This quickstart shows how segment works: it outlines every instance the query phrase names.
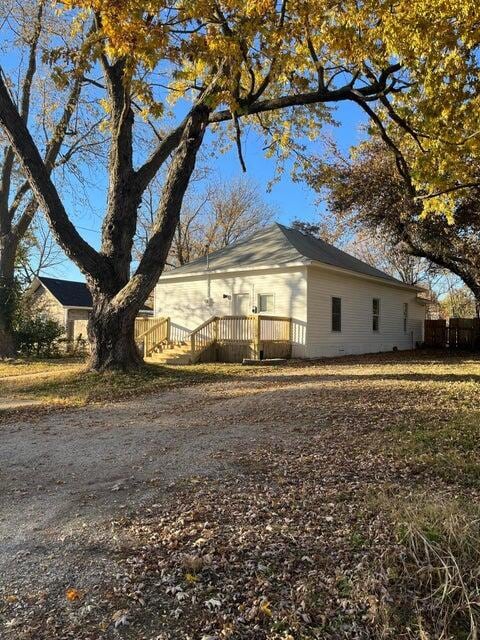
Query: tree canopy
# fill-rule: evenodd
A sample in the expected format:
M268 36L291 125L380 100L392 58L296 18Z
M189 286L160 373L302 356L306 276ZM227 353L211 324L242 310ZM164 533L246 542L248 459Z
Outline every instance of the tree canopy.
M215 105L222 103L228 108L212 117L214 121L263 114L264 121L252 120L275 135L275 143L295 146L296 127L301 126L304 134L318 135L318 120L312 112L289 114L279 119L265 117L274 99L279 106L318 103L320 95L329 89L336 89L323 103L337 100L347 88L334 83L348 78L351 94L370 116L375 115L389 133L391 139L409 159L411 183L425 201L424 210L451 212L453 207L451 192L478 184L479 175L468 159L479 154L480 25L477 3L472 0L424 0L412 3L408 0L365 0L361 3L320 0L226 0L218 2L212 0L167 2L163 0L118 2L98 0L68 0L67 7L81 7L84 12L95 12L110 55L128 57L132 70L139 67L151 69L168 59L169 65L163 68L169 99L174 101L201 86L208 86L220 67L224 69L221 88L211 99ZM142 91L147 107L159 113L164 105L155 101L148 83ZM377 97L383 109L375 114L369 104ZM385 82L384 92L375 91Z
M480 299L480 273L479 244L480 224L479 189L459 190L454 193L453 210L453 220L449 223L444 212L440 211L425 216L422 207L412 194L406 182L396 170L394 158L384 144L378 138L374 137L352 150L348 157L336 151L328 158L312 158L309 170L305 171L305 179L326 201L330 212L340 229L347 227L352 231L366 231L373 234L380 233L386 246L394 247L402 253L426 259L435 265L449 270L463 280L473 293L478 303Z
M106 207L99 250L87 243L71 220L51 174L5 83L0 79L0 122L40 206L45 212L58 242L85 274L93 297L93 310L89 326L94 368L125 367L140 363L133 342L133 319L163 270L178 221L183 200L207 129L219 131L222 141L231 140L237 147L240 163L244 166L241 131L244 126L254 126L266 137L266 152L281 159L293 152L300 159L304 139L319 139L324 123L331 120L330 106L345 100L355 103L368 114L392 149L414 198L428 196L467 184L471 176L465 161L454 177L437 169L440 155L429 153L445 143L442 123L452 117L454 142L472 148L477 141L472 129L477 107L477 37L476 8L471 0L449 3L439 0L431 3L383 0L366 0L360 3L325 0L184 0L162 1L66 0L58 5L66 12L82 45L68 51L69 58L83 63L69 72L59 71L58 80L68 85L76 81L92 92L92 100L104 108L110 145ZM154 179L163 171L162 191L148 243L132 274L132 251L141 200ZM51 51L52 64L66 54L61 43ZM459 130L468 134L468 144L459 139Z

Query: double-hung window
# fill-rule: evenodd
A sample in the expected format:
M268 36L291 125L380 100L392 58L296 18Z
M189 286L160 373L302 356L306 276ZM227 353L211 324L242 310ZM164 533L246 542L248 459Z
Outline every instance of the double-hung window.
M341 298L337 297L332 297L331 324L332 332L341 332Z
M380 327L380 298L372 298L372 327L373 331L378 332Z
M274 294L259 294L258 299L258 307L259 313L274 313Z

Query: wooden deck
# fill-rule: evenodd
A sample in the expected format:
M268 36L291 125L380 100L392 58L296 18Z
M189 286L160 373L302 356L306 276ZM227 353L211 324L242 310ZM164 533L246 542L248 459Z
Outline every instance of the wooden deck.
M185 346L182 355L189 355L189 362L209 362L213 361L230 362L240 362L244 359L290 358L292 351L292 319L288 317L257 315L252 316L213 316L192 331L180 341L176 338L169 318L153 318L136 320L135 335L137 342L142 344L145 357L153 356L158 352L163 353L174 347L178 348L179 341Z

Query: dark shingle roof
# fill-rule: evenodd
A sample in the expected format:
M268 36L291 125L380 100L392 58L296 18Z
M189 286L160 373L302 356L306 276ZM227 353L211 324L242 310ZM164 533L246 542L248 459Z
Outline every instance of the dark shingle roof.
M85 283L58 279L40 276L38 279L63 306L92 307L92 297Z
M210 254L208 258L209 271L218 271L247 267L283 265L292 263L316 261L325 264L404 285L404 283L325 242L294 229L276 223L242 241ZM169 276L186 275L207 271L207 258L203 257L165 274Z
M302 256L308 259L313 260L366 275L380 278L399 283L400 281L378 269L333 246L322 240L301 232L295 229L278 225L288 239Z
M84 282L78 282L39 276L38 279L63 306L92 308L92 298L89 290ZM150 311L152 308L144 304L143 311Z

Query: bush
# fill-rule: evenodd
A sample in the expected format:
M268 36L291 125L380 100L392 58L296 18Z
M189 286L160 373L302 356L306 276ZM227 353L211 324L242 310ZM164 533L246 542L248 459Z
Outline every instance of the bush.
M59 339L64 335L64 328L56 321L39 317L34 318L27 318L21 321L16 332L16 338L17 348L23 355L52 356L57 352Z

